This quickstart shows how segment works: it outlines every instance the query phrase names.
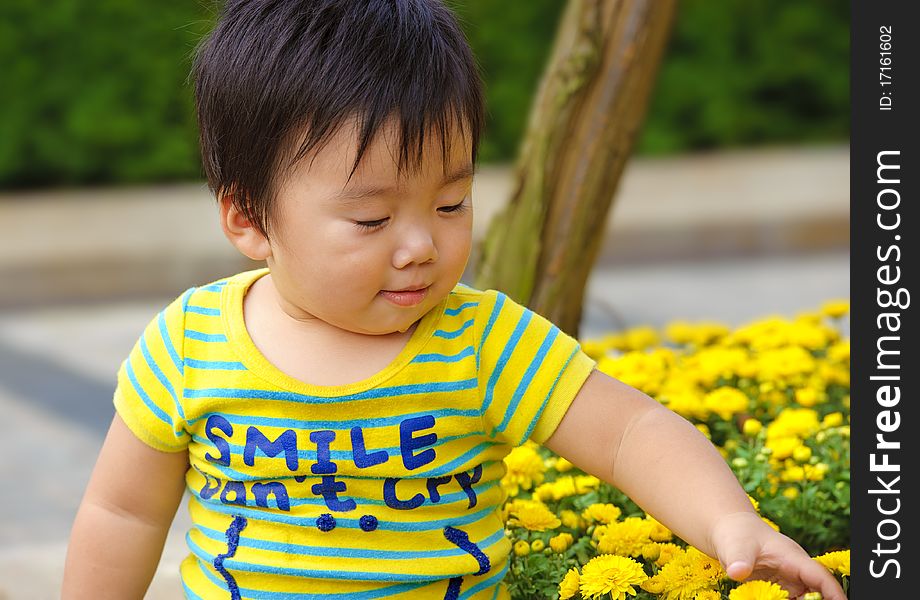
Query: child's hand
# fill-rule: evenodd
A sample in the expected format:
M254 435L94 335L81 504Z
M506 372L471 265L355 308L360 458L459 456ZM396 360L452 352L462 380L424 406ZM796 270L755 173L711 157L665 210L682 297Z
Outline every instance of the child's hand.
M833 575L819 563L810 557L796 542L772 529L757 514L745 512L731 514L721 518L713 528L711 537L712 547L716 550L718 558L729 576L738 581L753 579L770 581L778 584L788 591L791 598L795 599L810 591L820 591L825 600L846 600L845 594Z

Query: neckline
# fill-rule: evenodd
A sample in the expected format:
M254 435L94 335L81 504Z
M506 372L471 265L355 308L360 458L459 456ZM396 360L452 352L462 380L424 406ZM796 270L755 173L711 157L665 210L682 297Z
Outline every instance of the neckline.
M274 365L259 351L246 328L243 311L243 301L246 293L252 284L261 277L269 273L268 267L241 273L231 278L221 292L221 316L229 345L238 355L247 370L284 390L307 395L329 397L353 394L369 390L395 375L414 359L431 338L439 323L447 302L446 297L421 318L410 338L395 359L380 371L369 377L352 383L332 386L313 384L296 378L284 372Z

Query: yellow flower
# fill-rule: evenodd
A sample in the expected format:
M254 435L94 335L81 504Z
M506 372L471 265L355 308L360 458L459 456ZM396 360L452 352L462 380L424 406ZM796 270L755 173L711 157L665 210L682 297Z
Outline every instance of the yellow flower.
M794 466L786 469L781 473L781 480L785 482L798 482L805 479L805 471L803 467L799 466Z
M827 358L834 362L847 364L850 360L850 341L847 339L835 343L827 348Z
M655 562L657 566L661 567L665 565L675 557L683 553L683 549L672 543L658 543L659 550L659 554Z
M821 564L832 572L835 572L845 576L850 576L850 550L845 550L826 553L814 558Z
M802 445L794 449L792 454L792 458L796 461L800 463L808 462L812 455L812 451L810 447Z
M722 596L718 591L712 590L704 590L699 592L694 596L693 600L721 600Z
M826 415L823 419L821 425L824 428L828 428L835 427L839 426L843 424L843 414L839 412L835 412Z
M598 598L609 593L614 600L625 600L628 595L636 596L636 591L633 586L643 583L648 578L643 569L642 565L635 560L621 556L602 554L591 559L582 569L580 580L580 590L582 594L590 598Z
M671 540L673 536L672 532L666 527L651 516L647 514L646 519L651 525L649 537L656 542L666 542Z
M559 585L559 600L568 600L575 596L579 592L580 578L577 568L572 568L568 571Z
M549 541L550 548L556 553L561 554L565 552L574 542L573 536L570 533L564 532L552 537Z
M795 399L798 404L805 407L811 407L817 404L822 400L827 399L822 397L818 390L811 387L806 387L804 388L800 388L795 391Z
M616 554L626 556L639 556L644 546L652 541L650 537L652 526L648 521L637 517L631 517L619 522L614 522L606 525L604 530L596 536L598 543L598 551L602 553Z
M575 486L578 494L584 494L599 487L601 483L600 478L590 475L575 476Z
M514 496L518 494L521 489L529 490L536 484L542 483L544 476L544 463L534 446L529 443L512 450L504 459L507 470L501 481L502 487L507 490L509 495Z
M519 526L523 527L531 531L537 531L541 532L547 529L553 529L560 526L561 522L546 506L539 502L532 501L517 503L512 510L512 519L508 520L510 525Z
M655 396L659 390L667 372L674 360L673 353L667 349L658 349L652 352L645 352L631 351L617 357L605 357L599 360L597 369L621 381L650 395Z
M838 300L831 300L824 303L821 307L821 312L826 315L832 318L838 318L849 313L850 307L849 300L840 299Z
M714 590L725 575L718 562L692 547L688 547L685 551L679 551L659 570L657 574L642 585L643 589L652 593L660 594L660 598L667 600L688 600L704 590Z
M513 549L515 554L522 557L528 555L531 549L530 545L524 540L518 540L514 545Z
M789 437L768 437L765 446L772 452L772 456L775 460L780 461L792 456L794 450L802 445L801 440L796 437L793 436Z
M628 349L633 350L642 350L654 346L660 342L660 337L655 329L647 326L639 326L623 332L624 341Z
M564 526L573 529L580 529L584 528L585 524L578 514L571 510L562 510L560 514L561 521Z
M600 522L598 523L608 524L616 521L621 514L621 509L612 504L600 504L596 503L589 506L583 510L581 516L589 523Z
M755 510L759 512L759 503L755 498L748 494L747 496L749 500L752 504Z
M534 552L538 552L542 551L545 547L545 541L538 539L531 541L531 550Z
M641 554L642 558L648 561L652 562L656 561L660 557L661 549L660 545L657 543L650 543L643 546Z
M730 600L785 600L789 598L789 594L777 584L770 582L758 580L753 580L742 584L730 592L729 597Z
M799 492L798 488L794 487L787 487L782 491L782 495L787 498L791 500L795 499L799 496Z
M574 468L574 465L569 461L561 457L556 461L555 468L559 473L564 473L569 471Z
M746 411L749 405L749 398L742 392L736 388L730 387L720 387L706 395L704 399L704 404L707 409L716 414L724 420L730 420L734 414L740 413Z
M742 428L742 432L746 435L752 437L756 436L762 429L763 427L762 423L758 420L753 418L749 418L744 421Z

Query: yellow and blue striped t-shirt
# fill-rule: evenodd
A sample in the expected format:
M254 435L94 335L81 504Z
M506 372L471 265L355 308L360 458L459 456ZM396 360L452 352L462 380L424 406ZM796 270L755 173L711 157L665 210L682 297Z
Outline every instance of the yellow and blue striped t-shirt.
M119 372L115 403L118 413L140 440L161 451L189 451L190 468L186 477L192 526L186 538L191 552L180 568L187 598L239 598L340 600L383 598L507 598L502 582L510 547L498 510L505 497L499 482L504 473L503 456L526 440L545 441L552 433L595 364L572 339L543 318L495 291L478 291L460 284L419 322L406 346L388 367L362 382L339 386L313 386L282 373L257 350L243 323L242 301L248 287L267 269L243 273L184 293L151 322Z

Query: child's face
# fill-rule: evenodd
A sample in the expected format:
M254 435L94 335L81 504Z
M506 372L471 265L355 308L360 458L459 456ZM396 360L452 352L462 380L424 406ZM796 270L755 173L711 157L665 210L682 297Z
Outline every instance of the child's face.
M457 131L444 162L437 137L427 136L421 168L416 173L406 172L398 179L390 126L372 142L350 181L349 176L358 148L354 130L345 127L314 156L308 155L281 187L273 214L268 265L285 311L299 319L315 317L344 330L366 334L386 334L406 330L449 293L461 277L470 254L472 226L472 174L471 147ZM398 295L398 290L420 290Z

